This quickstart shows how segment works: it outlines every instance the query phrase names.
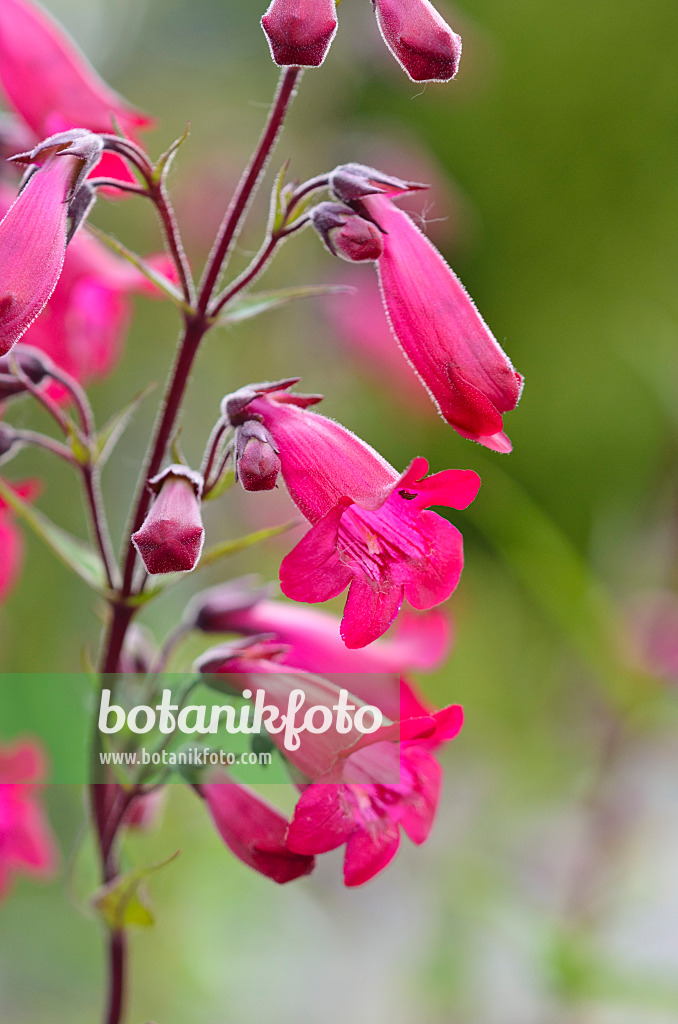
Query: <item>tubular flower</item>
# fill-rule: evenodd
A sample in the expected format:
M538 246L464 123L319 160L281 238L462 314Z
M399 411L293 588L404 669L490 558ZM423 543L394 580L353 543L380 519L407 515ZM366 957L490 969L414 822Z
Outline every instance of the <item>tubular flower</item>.
M401 826L412 841L419 845L427 839L435 816L441 787L442 771L437 761L416 743L400 749L392 744L379 743L356 752L347 759L339 782L312 784L304 790L296 806L287 839L288 849L307 855L326 852L345 844L344 877L346 886L356 886L368 881L388 865L398 851ZM387 783L382 780L389 774L399 780Z
M84 132L62 141L58 136L30 154L23 154L20 159L25 162L45 159L43 165L35 169L24 187L0 223L0 355L7 353L25 332L42 310L55 289L63 267L67 241L67 223L71 204L81 192L82 180L88 169L96 163L101 153L97 137Z
M133 135L136 129L149 125L149 119L129 105L102 80L60 25L53 20L41 7L26 0L0 0L0 83L10 103L38 138L73 128L86 128L94 132L112 132L116 123L125 132ZM100 170L102 174L127 181L135 180L120 158L108 154Z
M377 262L382 298L393 332L413 368L425 385L444 418L461 435L498 452L511 452L511 442L503 430L502 414L516 407L522 388L522 380L482 319L466 290L440 254L409 217L384 195L366 195L361 202L383 231L383 251Z
M335 0L273 0L261 21L275 63L280 66L318 67L323 63L337 29Z
M44 775L43 759L39 749L34 743L25 741L13 747L0 747L0 898L5 895L14 874L20 873L41 876L49 875L53 870L55 859L54 843L42 810L36 800L37 781Z
M383 634L395 618L404 599L421 611L445 601L456 587L463 567L463 545L459 530L440 516L427 510L432 504L464 509L474 500L481 480L473 471L448 470L425 479L428 462L417 457L402 476L371 448L344 427L294 403L307 404L308 400L269 384L267 391L243 389L241 403L251 394L244 413L262 421L279 449L282 473L292 499L313 527L283 561L279 572L283 593L292 599L314 603L331 599L350 586L340 633L349 648L363 647ZM228 414L229 403L237 401L233 396L224 403Z
M286 844L288 821L281 813L250 788L229 780L204 784L199 789L206 802L215 825L225 843L241 861L277 883L282 884L311 873L315 865L314 856L291 851Z
M23 538L21 532L13 522L12 512L0 497L0 602L6 599L17 579L20 571L23 555ZM38 481L26 481L20 484L14 485L14 490L25 501L31 501L37 496L39 489Z
M378 25L386 45L410 79L416 82L429 81L447 82L456 75L461 57L462 44L461 39L448 25L428 0L374 0L374 7Z

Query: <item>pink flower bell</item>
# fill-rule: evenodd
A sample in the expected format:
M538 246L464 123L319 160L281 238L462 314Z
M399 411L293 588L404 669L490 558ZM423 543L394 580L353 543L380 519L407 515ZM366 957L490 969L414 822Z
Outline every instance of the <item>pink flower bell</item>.
M385 195L366 195L361 202L383 231L383 251L377 262L382 298L393 332L413 368L423 382L444 418L461 435L498 452L510 452L513 446L503 430L502 414L515 408L520 397L523 381L487 327L466 290L440 254L409 217Z
M86 128L94 132L111 132L115 121L123 131L133 134L134 130L150 123L148 118L130 106L102 80L60 25L41 7L26 0L0 0L0 83L10 103L38 138L72 128Z
M446 601L458 583L464 560L461 534L451 523L427 509L433 504L463 509L475 498L481 481L475 472L450 470L425 478L429 463L418 457L402 476L369 446L340 425L306 409L309 399L287 393L286 383L243 390L225 401L224 409L246 403L244 412L263 422L279 449L283 476L292 499L313 527L282 562L280 573L282 592L293 600L315 602L329 600L350 586L341 629L345 644L352 648L362 647L381 636L395 618L404 599L420 611Z
M274 62L280 66L318 67L323 63L337 29L335 0L273 0L260 22L266 35Z
M428 0L373 0L378 25L386 45L410 79L416 82L436 81L447 82L456 75L461 57L462 44L461 39L448 25Z
M53 838L43 812L36 799L37 783L44 775L45 767L41 751L33 742L24 741L12 747L0 747L0 898L5 895L14 874L22 873L37 876L48 876L53 870L56 858Z
M340 782L313 784L305 788L296 806L287 839L289 850L308 855L326 852L345 844L344 880L347 887L366 883L388 865L398 851L401 827L413 842L419 845L427 839L436 813L442 778L441 768L432 755L415 744L401 749L391 744L379 743L354 753L344 764ZM390 774L399 780L384 784L384 777Z
M64 261L67 239L67 221L73 205L78 205L77 219L84 210L78 202L84 177L100 158L101 146L98 137L86 132L74 132L48 139L31 153L14 158L22 163L45 162L33 171L26 184L0 223L0 355L7 353L25 332L47 303L59 279Z
M204 541L204 530L200 510L203 482L199 474L182 465L172 465L147 482L148 486L157 495L141 528L132 536L132 540L150 575L192 571L199 561Z
M213 820L224 842L241 861L277 883L282 884L308 874L313 870L315 861L313 856L294 852L287 847L286 840L288 821L281 813L250 788L231 781L206 783L200 787L200 792L206 801Z

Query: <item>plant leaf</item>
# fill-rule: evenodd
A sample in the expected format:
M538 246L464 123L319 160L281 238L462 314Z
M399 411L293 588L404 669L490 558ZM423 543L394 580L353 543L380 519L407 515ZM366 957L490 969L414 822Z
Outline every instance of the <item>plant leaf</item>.
M94 441L95 461L101 466L106 462L122 434L126 429L141 403L156 387L155 383L151 383L129 401L122 409L115 413L104 427L99 430Z
M183 299L181 295L171 282L123 244L108 233L88 222L88 230L120 256L126 259L134 266L157 288L180 308L187 312L191 312L191 308Z
M135 869L118 876L95 892L92 898L93 905L112 931L121 931L131 926L150 927L155 920L145 889L145 883L151 875L173 862L179 855L179 850L163 861L143 868Z
M287 523L263 529L233 540L221 542L205 550L199 562L198 568L202 568L254 546L268 539L282 534L299 525L304 520L296 519Z
M248 294L228 303L227 311L216 320L217 325L223 325L237 323L250 319L299 299L323 295L334 294L353 291L352 287L327 284L323 285L299 286L264 292L257 292Z
M153 169L153 177L156 182L162 181L166 176L170 169L175 155L179 148L186 140L190 133L190 125L187 126L182 135L174 141L164 153L159 158Z
M4 480L0 479L0 495L13 510L43 541L64 564L87 583L91 587L101 592L106 590L107 585L104 565L99 555L88 544L59 527L38 510L29 505L16 495Z

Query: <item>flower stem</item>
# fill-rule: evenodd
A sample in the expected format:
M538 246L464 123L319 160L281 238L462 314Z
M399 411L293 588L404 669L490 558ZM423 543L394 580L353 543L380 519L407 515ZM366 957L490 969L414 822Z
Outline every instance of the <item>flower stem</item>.
M249 204L256 193L259 182L283 125L285 117L295 93L303 69L290 66L282 71L273 105L256 150L238 185L225 216L204 273L200 288L198 306L204 313L207 309L221 272Z

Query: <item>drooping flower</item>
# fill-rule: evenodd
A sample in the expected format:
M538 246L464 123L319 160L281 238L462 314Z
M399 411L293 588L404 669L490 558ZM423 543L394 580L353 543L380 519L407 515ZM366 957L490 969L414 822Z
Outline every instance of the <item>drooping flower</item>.
M206 783L200 787L200 793L205 799L215 825L225 843L241 861L281 885L312 872L315 863L314 856L291 851L286 844L288 821L277 809L248 787L230 780Z
M306 788L297 803L287 838L288 849L307 855L327 852L345 844L344 880L347 887L366 883L388 865L398 851L401 827L413 842L419 845L427 839L435 816L440 792L442 773L438 763L429 752L415 744L400 748L391 744L380 743L365 748L350 756L344 764L341 779L328 784L321 781ZM389 774L397 780L384 783L383 778Z
M14 875L25 874L44 877L52 873L55 862L55 850L53 838L43 812L37 800L37 784L45 775L44 760L40 750L34 742L24 741L14 746L0 747L0 898L5 895Z
M446 601L457 585L463 565L462 535L451 523L427 509L434 504L463 509L476 497L480 481L473 471L448 470L425 479L428 461L417 457L402 476L375 451L341 425L302 407L310 400L290 394L278 384L243 390L224 402L225 416L229 416L229 405L244 405L241 416L255 416L266 426L279 449L283 476L292 499L313 527L282 562L280 576L282 591L291 599L313 603L328 600L350 586L342 624L342 637L349 648L363 647L382 635L397 615L404 599L421 611Z
M515 408L522 390L522 380L484 322L466 290L440 254L406 213L396 207L387 196L365 195L361 202L383 231L383 251L377 262L382 298L393 332L413 368L427 388L445 420L462 436L474 440L495 451L510 452L512 445L503 430L502 414Z
M150 125L150 119L132 107L103 81L61 26L40 6L27 0L0 0L0 83L11 105L39 139L71 128L86 128L93 132L113 132L115 124L132 137L138 129ZM100 168L100 174L127 181L134 180L123 161L112 154L107 154Z
M45 162L34 170L28 181L0 223L0 355L6 354L21 337L42 310L55 289L63 266L67 240L67 223L71 206L81 193L84 176L97 162L101 153L101 147L97 137L86 132L69 133L68 138L54 137L29 154L21 154L21 162Z
M132 540L149 574L161 574L192 571L198 563L204 542L204 530L200 510L203 482L199 474L182 465L172 465L147 482L156 496L143 524L132 536Z
M271 4L261 20L274 62L280 66L318 67L323 63L337 29L335 0L271 0Z
M374 0L374 8L379 28L386 45L410 79L416 82L434 81L447 82L456 75L461 57L462 45L461 39L448 25L428 0Z
M16 582L20 571L23 558L23 537L21 532L15 524L12 512L0 497L0 602L5 600ZM39 494L40 486L37 481L32 480L12 485L17 494L25 501L32 501Z

